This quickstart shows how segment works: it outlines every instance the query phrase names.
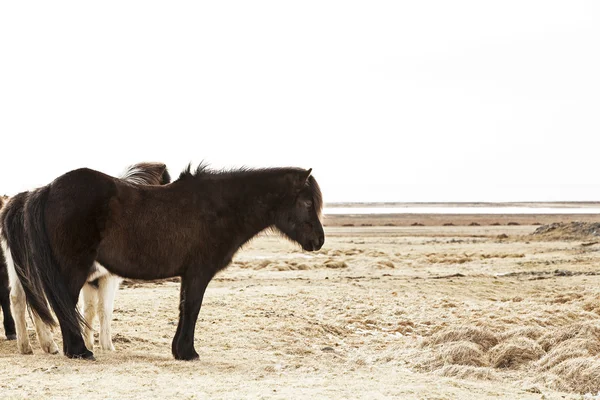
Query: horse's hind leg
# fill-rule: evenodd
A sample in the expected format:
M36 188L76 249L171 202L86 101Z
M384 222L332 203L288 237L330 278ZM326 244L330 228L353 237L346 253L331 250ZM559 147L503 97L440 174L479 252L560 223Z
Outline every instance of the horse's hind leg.
M32 354L33 352L27 332L26 317L27 311L26 298L24 290L16 272L12 255L9 249L3 246L8 273L11 286L10 296L11 308L15 318L17 345L20 353L25 354ZM44 351L53 354L58 353L58 348L53 339L53 335L47 325L45 324L34 314L33 317L35 326L40 344Z
M11 290L10 291L10 306L15 323L18 350L22 354L33 354L33 351L29 341L27 330L26 318L27 312L26 298L24 290L18 277L15 269L14 262L10 249L6 246L6 242L2 241L2 246L4 253Z
M15 340L16 336L15 323L11 312L10 299L10 289L8 285L8 278L6 275L5 284L0 287L0 305L2 309L4 318L3 322L6 338L9 340ZM6 271L3 272L6 273Z
M58 348L55 342L54 342L52 333L48 326L33 312L33 317L34 323L36 330L38 339L40 343L41 348L47 353L54 354L58 354Z
M63 273L63 277L66 288L66 294L69 298L71 307L73 307L74 312L77 312L77 305L80 292L87 279L88 273L93 262L93 259L88 262L73 263L76 265L85 265L88 267L80 268L66 268ZM59 322L63 338L63 351L65 355L70 358L78 358L94 360L93 353L87 349L80 330L74 331L70 329L69 325L59 318ZM69 265L65 263L64 265Z
M27 309L25 293L19 279L13 280L11 276L11 287L12 285L10 296L12 313L15 319L18 351L22 354L34 354L28 337L26 319Z
M194 348L194 331L204 294L211 277L201 276L186 276L182 277L180 297L180 318L176 334L172 343L172 353L175 358L181 360L192 360L200 357Z
M91 284L86 282L81 290L82 294L83 312L84 318L87 324L83 329L84 331L83 335L86 347L90 350L93 350L94 344L94 332L92 328L95 316L96 316L96 308L98 301L98 289Z
M111 335L111 325L114 302L114 299L120 282L120 278L110 275L105 275L99 279L98 298L99 296L98 307L98 311L100 323L100 344L102 349L105 350L114 351Z

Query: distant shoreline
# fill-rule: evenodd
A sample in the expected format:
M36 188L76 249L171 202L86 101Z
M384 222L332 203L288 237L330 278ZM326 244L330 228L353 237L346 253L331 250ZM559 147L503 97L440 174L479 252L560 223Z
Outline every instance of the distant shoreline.
M548 208L595 208L600 207L600 201L596 202L588 201L554 201L550 202L332 202L324 204L326 208L364 208L368 207L379 208L396 208L429 207L434 208L457 207L471 207L475 208L484 207L496 208L509 207Z
M500 225L504 226L517 225L543 225L558 222L580 221L585 222L600 222L600 214L509 214L450 214L419 213L421 214L325 214L323 219L326 226L334 227L339 226L396 226L400 227L417 226L442 226L446 225L461 226L489 226Z

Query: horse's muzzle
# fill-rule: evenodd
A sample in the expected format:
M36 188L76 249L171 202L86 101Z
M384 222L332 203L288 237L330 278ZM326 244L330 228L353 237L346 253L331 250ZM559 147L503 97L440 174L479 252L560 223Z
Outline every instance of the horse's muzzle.
M305 251L317 251L321 249L323 245L325 240L324 235L320 235L317 239L311 240L307 243L307 245L303 247Z

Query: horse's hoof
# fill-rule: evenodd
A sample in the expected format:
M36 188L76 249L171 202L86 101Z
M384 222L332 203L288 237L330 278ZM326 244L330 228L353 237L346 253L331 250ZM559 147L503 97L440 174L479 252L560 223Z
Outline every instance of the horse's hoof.
M88 350L87 349L84 353L72 355L73 354L67 354L65 355L69 358L75 359L79 359L91 361L96 361L95 357L94 357L93 353Z
M7 334L7 337L6 335L7 340L16 340L17 338L16 334Z
M21 346L19 346L19 351L21 354L28 355L33 354L33 350L29 343L25 345Z
M52 354L58 354L59 351L57 346L55 342L52 341L52 342L42 345L42 349L47 353Z
M198 360L199 358L199 354L194 351L186 354L178 354L178 356L175 356L176 359L185 361L189 361Z

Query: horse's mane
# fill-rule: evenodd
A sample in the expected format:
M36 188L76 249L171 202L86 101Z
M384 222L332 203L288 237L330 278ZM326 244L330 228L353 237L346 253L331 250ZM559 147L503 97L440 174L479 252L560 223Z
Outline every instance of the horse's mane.
M121 179L131 183L143 185L162 185L170 183L171 179L165 164L156 162L144 162L129 166L120 176Z
M202 162L192 171L191 162L180 174L178 180L198 179L216 177L247 176L251 176L259 173L270 172L274 173L281 172L279 173L300 172L305 170L293 167L261 168L257 168L243 167L231 169L225 169L217 170L209 168L206 163ZM323 205L322 193L316 180L312 175L307 179L306 186L312 194L312 200L318 215L321 216Z

